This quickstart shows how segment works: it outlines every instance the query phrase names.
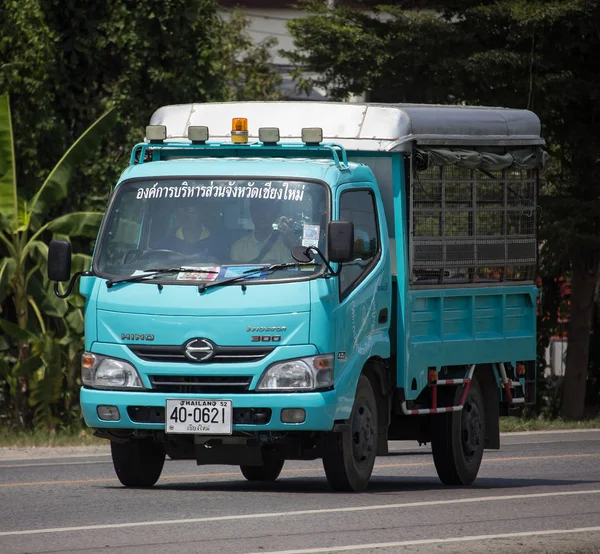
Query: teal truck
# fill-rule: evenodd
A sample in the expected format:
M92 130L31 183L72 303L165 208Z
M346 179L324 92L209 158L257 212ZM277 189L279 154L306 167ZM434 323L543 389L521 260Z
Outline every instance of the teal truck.
M535 391L536 324L536 201L539 173L545 158L539 120L531 111L484 107L304 102L239 102L166 106L157 110L110 196L89 270L71 276L71 250L68 241L51 241L48 272L60 297L70 293L78 276L80 293L85 297L85 348L81 364L81 405L86 424L110 442L115 471L124 486L150 487L160 478L166 456L209 464L237 464L248 481L274 481L287 460L322 459L327 480L334 490L361 491L367 487L377 456L387 455L390 439L430 443L438 476L445 485L469 485L477 476L484 449L499 449L499 416L531 400Z

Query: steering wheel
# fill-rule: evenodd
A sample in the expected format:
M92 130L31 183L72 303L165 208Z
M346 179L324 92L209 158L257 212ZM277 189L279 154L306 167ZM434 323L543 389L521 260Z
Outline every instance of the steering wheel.
M166 249L151 249L153 250L148 250L141 254L138 259L142 259L150 257L154 255L158 255L160 257L164 256L181 255L180 253L174 250Z

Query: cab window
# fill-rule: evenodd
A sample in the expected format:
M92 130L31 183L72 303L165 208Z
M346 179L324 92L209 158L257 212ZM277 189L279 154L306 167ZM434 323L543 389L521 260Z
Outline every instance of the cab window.
M340 288L342 296L348 294L357 283L371 270L380 248L377 227L377 216L375 199L371 190L352 190L342 193L340 200L340 219L354 223L354 240L353 261L343 265L340 277Z

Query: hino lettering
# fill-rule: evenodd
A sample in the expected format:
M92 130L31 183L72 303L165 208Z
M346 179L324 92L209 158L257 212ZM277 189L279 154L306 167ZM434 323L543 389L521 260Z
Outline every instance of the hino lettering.
M154 341L154 335L152 334L121 334L121 340L133 340L150 341Z

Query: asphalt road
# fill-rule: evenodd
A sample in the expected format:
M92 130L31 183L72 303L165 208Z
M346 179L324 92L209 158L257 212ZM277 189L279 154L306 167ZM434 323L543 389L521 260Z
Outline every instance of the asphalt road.
M600 430L503 435L501 451L486 451L478 479L472 486L463 488L444 487L438 482L428 446L395 441L391 455L378 459L369 490L357 495L330 492L320 462L287 462L277 483L259 486L246 482L236 466L196 466L193 461L167 461L160 482L151 490L124 489L116 479L106 448L61 451L37 449L27 451L0 449L0 550L1 554L55 552L181 553L358 552L457 552L464 553L497 552L600 552Z

